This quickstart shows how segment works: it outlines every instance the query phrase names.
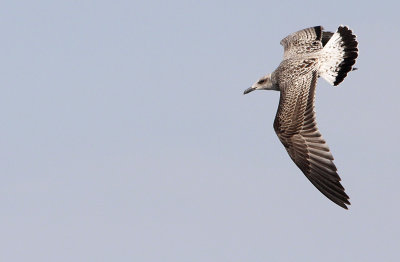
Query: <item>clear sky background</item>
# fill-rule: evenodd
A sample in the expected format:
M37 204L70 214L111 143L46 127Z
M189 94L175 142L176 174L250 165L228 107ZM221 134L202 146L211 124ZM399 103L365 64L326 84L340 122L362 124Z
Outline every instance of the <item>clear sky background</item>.
M164 262L308 261L400 261L400 170L399 166L400 94L398 65L400 40L399 2L333 1L263 1L2 1L0 11L1 52L0 139L0 261L109 261ZM290 159L272 128L280 93L272 91L259 91L243 96L242 92L261 76L274 70L282 59L283 50L278 42L289 33L318 24L333 32L341 24L349 25L358 36L360 55L356 65L360 70L351 73L339 87L333 87L320 78L318 85L316 103L317 118L321 132L331 148L340 176L352 203L348 211L336 206L317 191Z

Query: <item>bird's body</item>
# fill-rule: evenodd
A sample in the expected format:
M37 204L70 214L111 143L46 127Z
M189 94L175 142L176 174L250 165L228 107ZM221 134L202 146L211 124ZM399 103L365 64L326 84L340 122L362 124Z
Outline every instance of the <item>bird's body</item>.
M315 91L317 80L320 76L333 85L338 85L352 69L358 54L357 41L351 30L341 25L335 33L325 32L321 26L317 26L299 31L288 36L280 42L284 47L284 59L274 72L263 77L244 92L245 94L258 89L281 91L280 100L274 124L275 131L291 158L316 188L331 200L340 206L347 209L346 204L349 205L348 197L340 183L340 179L333 161L333 157L326 143L317 128L314 109Z

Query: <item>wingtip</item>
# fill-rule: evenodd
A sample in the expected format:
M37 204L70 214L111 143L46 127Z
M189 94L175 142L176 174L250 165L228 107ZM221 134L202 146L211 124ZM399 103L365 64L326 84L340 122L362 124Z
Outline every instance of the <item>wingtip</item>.
M335 203L341 207L347 210L350 208L348 207L352 204L348 201L349 197L347 200L342 203L333 202Z

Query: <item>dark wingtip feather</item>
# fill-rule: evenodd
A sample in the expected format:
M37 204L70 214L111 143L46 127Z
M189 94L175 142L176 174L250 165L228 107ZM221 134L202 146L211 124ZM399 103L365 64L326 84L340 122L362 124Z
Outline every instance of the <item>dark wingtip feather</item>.
M328 42L334 33L326 31L324 31L322 35L322 40L321 38L322 44L323 48Z
M314 28L316 35L316 40L321 40L322 38L322 33L323 27L321 26L315 26Z

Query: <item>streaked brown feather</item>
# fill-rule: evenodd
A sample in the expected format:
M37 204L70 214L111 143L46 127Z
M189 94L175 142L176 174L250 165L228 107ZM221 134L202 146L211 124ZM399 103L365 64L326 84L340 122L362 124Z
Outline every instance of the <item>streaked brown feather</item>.
M288 153L294 162L317 189L332 201L342 207L347 209L346 205L350 205L349 198L340 182L340 178L336 171L338 170L333 162L333 157L325 141L318 130L315 119L314 104L316 83L318 76L316 71L311 66L304 69L310 70L301 73L297 72L298 76L291 82L280 81L280 89L281 93L279 106L274 123L274 128L280 140L285 147ZM286 70L281 71L282 74L290 74L290 68Z

